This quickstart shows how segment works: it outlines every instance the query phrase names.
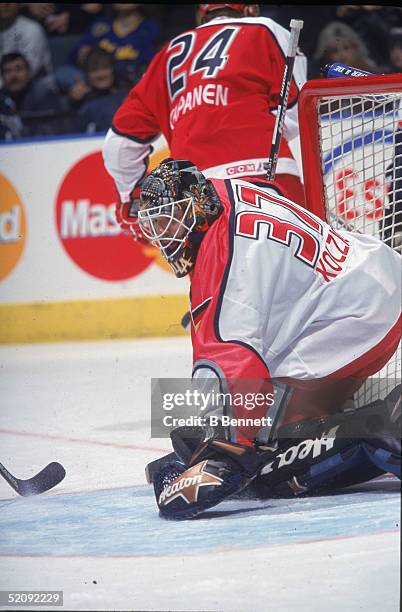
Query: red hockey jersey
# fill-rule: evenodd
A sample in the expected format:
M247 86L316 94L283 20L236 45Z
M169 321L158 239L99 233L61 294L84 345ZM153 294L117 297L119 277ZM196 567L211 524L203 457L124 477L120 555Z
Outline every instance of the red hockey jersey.
M156 55L140 82L134 87L114 117L112 130L108 133L104 148L105 165L115 181L123 200L145 172L146 159L151 150L150 143L162 132L175 159L189 159L202 170L206 176L224 178L262 174L270 149L290 33L272 20L263 17L235 19L221 17L177 36ZM297 102L299 90L306 80L306 58L299 52L295 60L294 75L290 89L285 129L277 170L278 174L298 174L298 170L286 140L297 136Z

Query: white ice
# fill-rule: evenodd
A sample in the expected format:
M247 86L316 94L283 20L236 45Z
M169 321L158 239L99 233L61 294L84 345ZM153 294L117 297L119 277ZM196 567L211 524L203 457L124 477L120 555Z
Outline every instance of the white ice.
M242 611L267 610L290 611L395 611L399 609L399 503L398 482L387 479L341 496L260 502L228 502L203 520L174 523L159 519L151 487L145 484L144 469L146 463L170 450L169 440L150 438L150 377L189 377L191 372L191 350L189 338L152 340L8 346L0 348L0 460L19 478L29 478L53 459L62 462L68 475L55 489L35 498L21 499L0 478L0 590L63 590L65 610L219 610Z

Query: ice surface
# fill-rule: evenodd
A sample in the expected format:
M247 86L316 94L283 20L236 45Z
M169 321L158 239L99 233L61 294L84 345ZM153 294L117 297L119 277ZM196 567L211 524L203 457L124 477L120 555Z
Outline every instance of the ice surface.
M188 338L162 340L101 342L2 347L0 351L0 421L1 461L19 478L29 478L52 460L60 461L68 471L65 480L49 493L33 498L20 498L0 479L0 589L45 589L64 590L64 607L69 610L212 610L344 611L371 610L396 611L399 607L399 543L400 509L399 480L384 478L337 495L301 499L257 501L231 500L211 510L198 520L179 522L164 521L158 517L151 487L145 484L144 465L170 449L169 441L149 438L150 377L189 377L191 372L191 346Z

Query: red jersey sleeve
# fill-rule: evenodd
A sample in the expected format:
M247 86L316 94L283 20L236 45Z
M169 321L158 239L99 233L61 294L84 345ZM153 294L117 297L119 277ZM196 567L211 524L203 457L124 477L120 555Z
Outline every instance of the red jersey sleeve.
M160 111L164 104L168 104L166 83L164 67L165 63L164 55L166 49L162 49L154 58L139 82L130 92L125 100L115 114L113 120L112 129L118 134L140 142L150 142L162 132L166 136L166 126L162 124L164 115Z

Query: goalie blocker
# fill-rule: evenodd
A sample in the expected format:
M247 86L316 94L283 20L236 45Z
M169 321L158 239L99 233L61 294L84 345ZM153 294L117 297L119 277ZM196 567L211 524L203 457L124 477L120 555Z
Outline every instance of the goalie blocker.
M194 517L240 491L247 489L248 495L260 498L280 496L291 496L340 488L372 479L384 473L389 472L400 478L401 472L401 384L383 400L378 400L358 410L336 414L325 418L301 421L280 427L275 443L270 447L241 445L227 441L219 428L206 427L178 428L170 433L174 452L147 465L146 473L148 482L153 484L160 515L168 519L186 519Z

